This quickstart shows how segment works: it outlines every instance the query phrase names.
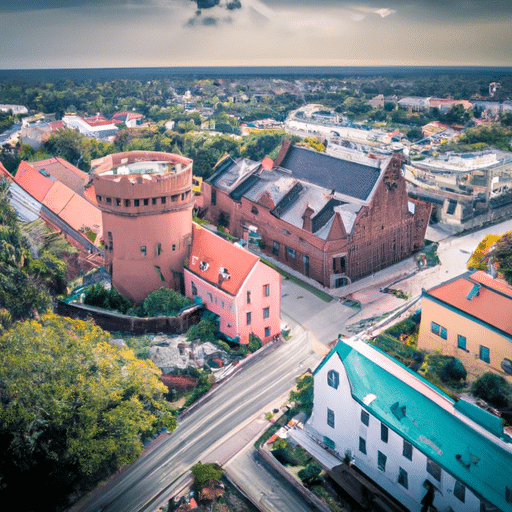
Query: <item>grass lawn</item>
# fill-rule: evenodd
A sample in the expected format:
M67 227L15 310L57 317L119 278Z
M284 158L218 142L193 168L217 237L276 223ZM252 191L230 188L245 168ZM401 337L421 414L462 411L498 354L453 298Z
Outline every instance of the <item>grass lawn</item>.
M333 297L323 292L315 287L308 284L274 264L268 260L260 256L261 261L269 266L281 274L284 278L289 280L299 285L321 299L327 303L332 301Z

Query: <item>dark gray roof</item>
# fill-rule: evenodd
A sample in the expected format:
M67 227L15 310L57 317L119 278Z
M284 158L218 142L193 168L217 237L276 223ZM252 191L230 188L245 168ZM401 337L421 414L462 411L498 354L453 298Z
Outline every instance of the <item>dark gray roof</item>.
M380 168L344 160L311 150L295 146L291 146L280 166L291 171L294 178L312 183L337 192L344 195L362 200L367 200L373 189L380 175Z

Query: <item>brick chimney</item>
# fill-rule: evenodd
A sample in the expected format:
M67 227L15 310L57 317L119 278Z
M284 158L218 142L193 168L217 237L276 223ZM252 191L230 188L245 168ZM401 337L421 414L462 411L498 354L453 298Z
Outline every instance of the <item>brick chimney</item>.
M303 224L302 229L309 232L312 232L312 217L315 212L313 208L309 205L306 208L302 217L303 221Z

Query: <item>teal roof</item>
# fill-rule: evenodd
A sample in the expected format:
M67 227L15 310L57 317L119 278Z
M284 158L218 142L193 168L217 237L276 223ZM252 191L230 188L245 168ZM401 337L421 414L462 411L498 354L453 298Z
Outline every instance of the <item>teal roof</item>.
M471 404L456 406L453 400L429 383L429 388L435 390L439 396L437 402L411 386L416 385L423 386L428 384L413 372L393 360L383 353L366 344L364 351L368 357L349 345L341 341L333 349L316 371L331 357L337 355L343 363L350 381L352 396L369 412L409 442L473 491L476 495L484 498L503 511L512 511L512 505L505 500L506 487L512 490L512 453L474 429L452 413L450 409L455 407L460 415L466 416L495 435L498 429L495 417L483 410L475 411ZM366 405L364 399L370 394L376 395L375 399ZM375 361L381 361L384 355L386 370ZM408 383L403 380L416 379L417 383ZM441 403L445 403L449 410L444 409Z

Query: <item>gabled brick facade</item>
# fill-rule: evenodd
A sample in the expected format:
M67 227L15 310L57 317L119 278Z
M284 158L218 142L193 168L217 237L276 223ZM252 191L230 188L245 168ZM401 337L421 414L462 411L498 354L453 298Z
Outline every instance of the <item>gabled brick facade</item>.
M361 158L361 162L350 162L285 143L271 169L243 159L233 160L228 157L217 165L215 174L204 185L204 205L207 209L206 217L215 224L224 224L234 236L248 240L248 233L255 230L261 238L260 245L264 252L294 269L330 288L340 287L407 258L422 246L432 206L425 202L411 199L407 196L405 180L401 171L406 158L399 152L381 161Z

